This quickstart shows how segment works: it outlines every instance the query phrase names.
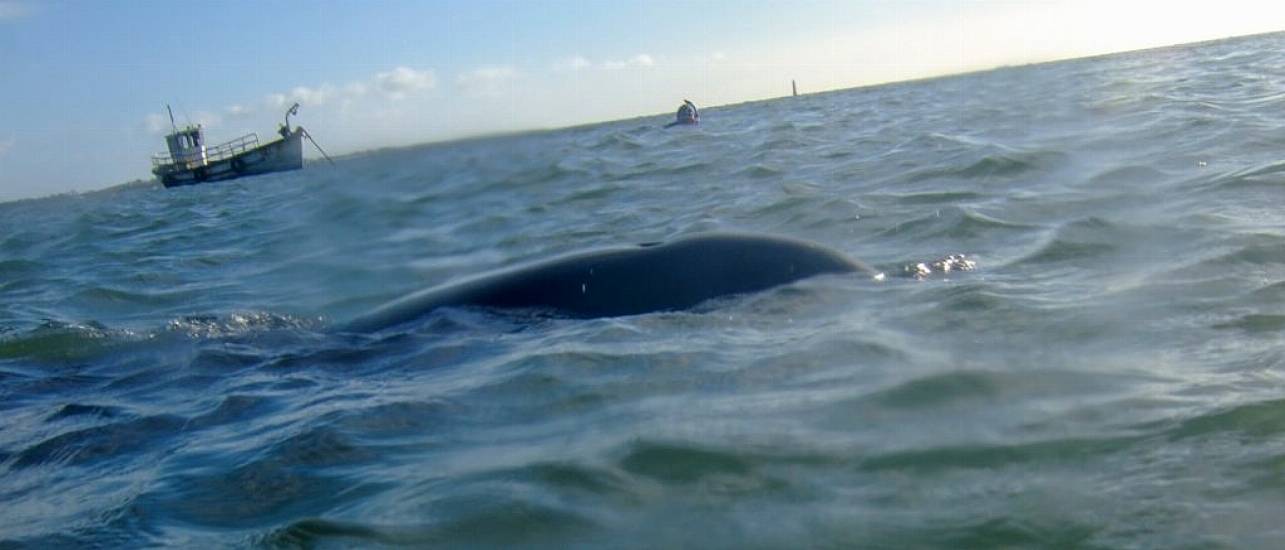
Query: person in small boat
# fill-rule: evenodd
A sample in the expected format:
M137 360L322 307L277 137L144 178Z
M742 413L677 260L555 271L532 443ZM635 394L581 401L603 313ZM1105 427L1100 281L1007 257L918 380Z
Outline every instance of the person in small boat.
M678 125L691 125L699 123L699 114L695 105L689 100L684 99L684 103L679 108L676 115L676 120L664 126L664 128L669 128Z
M684 99L684 103L679 108L676 115L676 123L683 124L697 124L699 121L699 114L697 108L690 100Z

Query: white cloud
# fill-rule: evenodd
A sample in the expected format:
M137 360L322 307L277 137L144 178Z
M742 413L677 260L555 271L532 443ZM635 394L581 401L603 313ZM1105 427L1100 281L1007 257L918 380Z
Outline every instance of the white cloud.
M228 117L232 119L243 119L255 114L255 109L238 104L226 107L225 112Z
M555 70L562 72L571 72L583 70L591 67L593 65L587 58L577 55L566 59L558 61L554 66Z
M436 78L431 70L420 71L404 66L400 66L390 71L377 74L374 80L376 87L392 99L402 99L414 92L430 89L436 86ZM364 94L364 85L358 84L361 89Z
M214 128L222 125L224 118L216 113L205 111L198 111L189 116L184 114L177 115L175 119L179 127L189 124L194 124L209 128ZM144 130L150 135L164 135L170 133L173 129L170 118L167 114L151 113L144 117L143 124Z
M3 157L7 152L13 148L16 143L16 138L11 137L4 140L0 140L0 157Z
M306 106L318 106L338 103L341 107L347 107L355 100L369 95L372 89L380 91L386 97L397 100L403 99L416 92L433 88L437 84L432 70L416 70L402 65L391 70L378 73L366 81L353 81L338 87L327 83L318 87L298 86L288 92L268 94L265 107L276 110L283 109L296 102ZM234 106L228 109L229 113L242 114ZM246 113L253 111L247 108Z
M368 87L366 84L359 82L352 82L345 86L343 90L343 95L349 99L363 96L368 92Z
M207 127L218 127L222 122L222 117L215 113L204 111L198 111L193 116L192 123Z
M327 83L316 86L298 86L284 92L271 93L256 102L232 104L216 111L198 111L190 115L179 116L181 123L200 124L208 128L227 126L234 130L243 125L253 127L249 122L254 121L255 125L264 124L261 120L267 111L276 119L293 103L311 107L325 107L333 112L344 113L380 98L399 100L436 86L436 79L432 70L416 70L402 65L385 72L379 72L363 80L355 80L339 86ZM470 73L469 81L485 92L489 83L500 82L517 73L510 68L492 67ZM172 130L168 116L162 113L147 114L142 123L143 129L150 135L164 135Z
M603 63L603 68L610 70L619 70L628 67L650 67L655 65L655 61L653 57L648 54L642 53L634 56L627 60L610 60Z
M516 78L518 74L514 68L507 66L484 66L457 76L457 85L464 90L482 95L491 96L501 95L510 81Z
M277 108L286 107L293 103L299 103L306 106L317 106L325 104L336 95L337 90L333 85L325 84L315 88L304 86L298 86L285 93L269 94L268 99L269 105Z
M144 126L148 134L157 135L163 135L171 129L168 118L164 115L152 113L146 116L144 120Z

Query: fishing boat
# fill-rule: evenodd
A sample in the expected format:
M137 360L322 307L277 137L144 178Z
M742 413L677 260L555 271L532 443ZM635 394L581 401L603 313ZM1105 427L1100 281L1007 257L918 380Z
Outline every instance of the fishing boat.
M278 130L279 137L261 144L257 133L251 133L212 147L207 147L201 124L189 125L181 129L174 125L173 114L169 111L173 132L165 137L169 152L152 156L152 171L167 188L283 171L302 169L302 140L306 137L316 145L303 127L291 127L289 117L298 113L299 104L295 103L285 114L285 122Z

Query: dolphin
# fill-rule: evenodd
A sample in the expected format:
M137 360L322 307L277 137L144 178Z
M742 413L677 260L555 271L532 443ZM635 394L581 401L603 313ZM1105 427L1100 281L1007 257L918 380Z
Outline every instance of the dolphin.
M572 318L616 317L688 309L711 299L761 291L817 275L836 273L860 273L879 279L883 275L861 262L813 242L777 236L728 233L705 233L665 242L579 252L500 270L422 290L383 305L346 323L341 329L350 332L373 332L415 320L438 308L450 306L472 306L500 309L541 309Z

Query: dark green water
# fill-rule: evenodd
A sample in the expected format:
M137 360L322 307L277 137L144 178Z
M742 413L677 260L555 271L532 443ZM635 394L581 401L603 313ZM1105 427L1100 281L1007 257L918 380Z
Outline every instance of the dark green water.
M144 547L602 546L607 547L1274 547L1285 535L1279 516L1285 504L1285 217L1285 34L1218 42L704 110L701 127L661 130L667 116L505 138L382 151L300 171L181 189L139 188L0 204L0 548ZM887 270L957 252L978 260L978 270L924 280L823 277L689 311L574 321L452 308L377 334L336 334L327 327L405 293L476 273L579 249L659 240L714 229L782 234L820 242Z

